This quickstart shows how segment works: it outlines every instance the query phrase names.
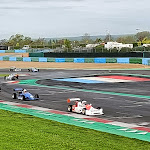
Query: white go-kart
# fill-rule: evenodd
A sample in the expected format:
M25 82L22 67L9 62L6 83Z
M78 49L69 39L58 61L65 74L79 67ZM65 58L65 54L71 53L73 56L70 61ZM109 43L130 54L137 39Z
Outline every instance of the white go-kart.
M69 103L70 103L74 101L76 103L72 105L68 105L68 111L71 112L80 113L84 115L101 115L105 114L103 112L103 108L99 107L95 108L91 105L93 104L87 104L87 102L83 100L82 100L79 98L71 98L66 101Z

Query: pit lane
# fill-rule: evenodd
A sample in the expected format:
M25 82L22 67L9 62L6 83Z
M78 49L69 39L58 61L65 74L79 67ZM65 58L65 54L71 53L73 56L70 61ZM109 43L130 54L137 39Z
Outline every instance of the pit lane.
M146 127L150 127L150 98L145 98L138 96L135 97L119 95L112 94L112 93L108 94L92 92L92 90L97 91L109 92L120 93L124 93L136 95L150 96L149 92L150 86L150 81L138 82L111 83L89 84L68 82L58 81L52 79L59 78L72 78L89 76L98 75L109 75L110 71L104 70L58 70L52 69L54 70L41 70L37 73L30 73L30 76L22 76L18 79L23 80L34 79L38 79L37 83L41 85L46 85L42 87L38 86L31 86L27 84L11 84L5 83L2 77L0 79L0 85L2 88L0 99L3 100L16 102L20 102L19 100L15 100L11 98L12 93L13 93L12 89L18 87L26 88L30 92L34 94L38 93L40 97L40 101L22 101L21 103L55 109L65 111L67 111L67 104L66 100L69 98L78 97L85 100L90 103L92 103L95 108L99 106L103 108L105 115L103 116L98 116L101 118L117 121L129 123L134 123L139 125L143 125ZM129 74L133 74L150 75L150 72L147 70L111 70L111 74L112 73ZM0 74L9 73L6 69L1 69ZM27 70L22 70L21 74L28 74Z

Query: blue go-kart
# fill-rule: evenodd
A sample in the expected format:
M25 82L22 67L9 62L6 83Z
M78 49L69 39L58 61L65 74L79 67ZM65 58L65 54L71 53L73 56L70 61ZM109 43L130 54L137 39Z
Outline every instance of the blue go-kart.
M12 94L12 98L14 99L23 100L38 100L39 99L39 95L38 94L34 94L36 95L34 96L25 89L21 88L17 88L13 89L14 93Z

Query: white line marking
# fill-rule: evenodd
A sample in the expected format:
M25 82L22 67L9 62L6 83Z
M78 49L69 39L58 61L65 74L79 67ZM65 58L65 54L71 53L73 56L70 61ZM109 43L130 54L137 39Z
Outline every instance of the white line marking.
M129 132L134 133L138 131L136 130L129 130L131 131L126 131L124 132Z
M135 134L140 134L144 135L148 133L149 132L140 132Z
M138 125L134 124L130 124L121 122L113 121L115 122L106 123L109 124L123 127L132 128L138 127Z
M149 125L150 123L150 122L144 122L139 124L141 126Z
M85 122L89 124L94 124L96 122Z
M132 106L118 106L120 107L124 107L124 108L128 107L132 108L133 107L141 107L143 105L136 105Z
M87 121L80 121L78 122L83 122L83 123Z
M123 128L125 129L116 129L118 130L125 131L129 129L127 128Z

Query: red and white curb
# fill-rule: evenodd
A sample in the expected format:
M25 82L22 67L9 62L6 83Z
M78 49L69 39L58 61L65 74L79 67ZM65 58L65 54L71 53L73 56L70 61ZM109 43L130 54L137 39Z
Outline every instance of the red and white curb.
M125 131L129 129L136 129L131 132L135 132L138 130L142 131L146 131L139 134L145 134L149 132L150 132L150 128L142 126L139 126L135 124L132 124L120 122L104 119L95 117L81 115L79 114L71 113L57 110L46 108L30 105L18 103L6 101L0 100L0 103L5 104L21 107L31 109L42 111L50 112L51 113L64 115L74 117L78 119L81 118L79 119L84 119L90 121L94 121L90 123L99 122L106 124L109 124L117 126L123 127L125 128L120 130L125 130Z

